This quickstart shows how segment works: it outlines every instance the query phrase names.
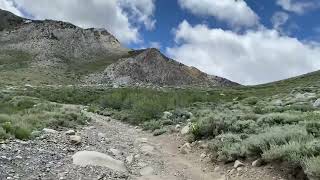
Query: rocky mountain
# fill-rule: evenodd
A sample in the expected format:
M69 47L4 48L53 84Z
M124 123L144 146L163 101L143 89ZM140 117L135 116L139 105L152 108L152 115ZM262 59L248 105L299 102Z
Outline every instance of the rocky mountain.
M237 84L219 77L208 75L194 68L186 66L166 57L157 50L151 49L132 51L122 46L114 36L104 29L84 29L69 23L59 21L47 20L42 21L26 19L16 16L9 12L0 10L0 74L3 78L0 81L2 83L57 84L76 84L80 83L133 85L140 84L147 84L177 86L190 86L194 85L213 86L224 86L235 85Z

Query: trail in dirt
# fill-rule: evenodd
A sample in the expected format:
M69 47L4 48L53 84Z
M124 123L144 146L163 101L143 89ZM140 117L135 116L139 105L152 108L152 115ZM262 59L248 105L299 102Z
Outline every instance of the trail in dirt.
M107 117L87 112L83 112L92 119L89 125L76 130L75 135L81 138L81 143L76 145L70 141L71 136L66 134L67 128L63 131L43 132L38 138L28 141L10 140L0 145L0 179L47 180L141 180L221 180L230 179L253 180L258 179L262 180L283 179L268 170L250 168L248 164L244 170L233 175L227 172L233 168L221 166L219 171L215 170L213 164L207 161L202 161L200 154L206 150L193 150L187 154L182 154L179 149L185 142L179 133L167 134L155 137L153 135L138 128ZM80 159L75 159L78 155ZM90 163L91 165L83 166Z

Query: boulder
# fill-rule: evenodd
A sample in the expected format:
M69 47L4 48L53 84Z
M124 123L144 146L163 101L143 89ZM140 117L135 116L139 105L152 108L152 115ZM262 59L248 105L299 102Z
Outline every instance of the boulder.
M273 101L272 104L276 106L283 106L283 101L278 99L278 100Z
M123 162L112 158L112 157L102 153L93 151L82 151L78 152L72 156L73 162L73 164L85 167L86 166L96 166L105 167L115 171L123 172L127 172L127 170Z
M70 142L73 144L77 145L81 144L82 140L82 138L81 137L76 135L72 135L71 137L70 135Z

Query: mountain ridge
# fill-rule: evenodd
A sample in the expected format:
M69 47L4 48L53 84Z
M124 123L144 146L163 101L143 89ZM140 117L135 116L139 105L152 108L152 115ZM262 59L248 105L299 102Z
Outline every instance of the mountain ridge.
M0 10L0 22L4 22L0 32L0 61L4 62L0 71L0 75L7 77L7 81L13 82L16 81L13 77L19 77L18 82L25 83L56 84L66 83L67 84L88 83L94 84L121 85L139 85L148 84L166 86L233 86L238 84L223 78L207 74L195 68L192 68L167 57L158 50L154 49L138 50L131 50L122 46L120 42L110 33L104 29L96 29L94 28L84 29L67 22L50 20L32 20L19 17L7 11ZM26 58L17 57L16 54L23 54ZM8 66L13 67L8 72ZM9 62L5 59L14 59Z

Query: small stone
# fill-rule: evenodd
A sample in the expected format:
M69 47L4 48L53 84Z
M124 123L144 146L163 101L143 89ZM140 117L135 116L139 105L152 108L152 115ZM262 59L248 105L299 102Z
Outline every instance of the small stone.
M42 131L47 134L55 134L59 132L57 131L52 129L44 128Z
M207 157L206 153L202 153L200 156L201 159L203 159Z
M102 139L106 138L106 134L104 133L98 133L98 137Z
M218 167L217 165L214 169L215 172L218 172L220 169L219 165Z
M127 164L132 164L134 160L134 156L133 155L129 155L131 156L126 157L126 160Z
M182 129L180 133L183 135L189 134L191 127L190 129L191 124L189 123L187 123L189 124L182 128Z
M82 138L81 137L76 135L72 135L71 137L70 135L70 142L73 144L77 145L81 144Z
M180 148L180 152L183 154L187 154L190 153L191 149L191 147L190 143L186 143Z
M253 160L252 165L254 167L259 167L263 164L263 160L262 159L258 159L254 161Z
M74 130L69 130L64 133L67 135L75 135L76 134Z
M175 131L180 131L181 127L180 123L179 125L178 123L175 127Z
M228 174L232 174L231 175L235 173L236 169L233 169L229 171Z
M113 156L120 156L121 154L121 152L119 150L112 148L108 150L112 153Z
M22 159L22 156L16 156L15 159Z
M236 160L234 164L234 168L239 168L237 167L245 166L241 161L237 160Z
M238 171L242 171L242 167L238 167L237 170Z
M139 159L140 158L140 154L138 154L134 156L135 159Z
M144 176L148 176L152 175L154 171L152 167L148 166L149 167L145 167L140 170L140 175Z

